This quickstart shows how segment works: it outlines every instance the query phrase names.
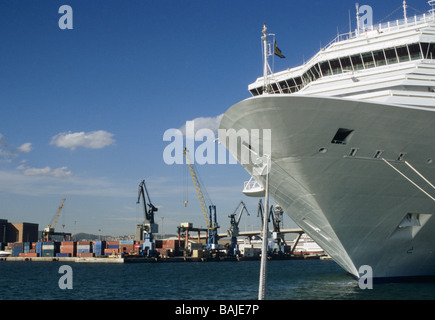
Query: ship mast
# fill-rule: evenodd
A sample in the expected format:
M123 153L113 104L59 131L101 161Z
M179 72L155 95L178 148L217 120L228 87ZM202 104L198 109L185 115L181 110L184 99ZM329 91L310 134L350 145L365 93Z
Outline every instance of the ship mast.
M407 9L406 0L403 0L403 5L404 15L404 19L406 25L408 23L407 18Z
M268 72L269 67L267 47L267 28L265 24L264 23L262 31L263 35L261 38L263 42L263 57L264 61L263 68L263 77L264 81L263 88L263 94L269 93L269 89Z
M359 3L357 3L355 4L356 10L356 16L357 24L356 35L359 35L360 25L359 10Z

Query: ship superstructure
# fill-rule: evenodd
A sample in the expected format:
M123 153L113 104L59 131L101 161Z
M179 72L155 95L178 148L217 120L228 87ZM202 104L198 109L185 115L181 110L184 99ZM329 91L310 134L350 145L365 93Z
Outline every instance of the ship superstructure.
M233 135L220 136L221 141L261 186L265 186L264 170L258 170L260 156L248 163L242 161L243 148L248 149L252 154L265 156L270 160L269 175L269 192L273 198L295 222L341 266L356 277L360 276L358 270L363 264L371 267L375 278L431 276L435 274L435 156L435 10L419 16L407 17L404 1L404 19L373 26L363 27L345 35L340 35L304 65L275 73L271 72L268 62L270 56L267 29L263 27L264 75L248 87L253 96L231 107L225 114L220 125L220 129L232 129ZM261 132L265 129L271 129L271 141L266 141ZM254 132L246 142L240 133L244 130ZM240 144L230 143L234 136L242 140Z
M371 25L367 29L339 35L329 44L303 65L269 75L268 84L268 93L273 93L305 95L317 95L409 105L432 106L435 95L435 85L434 81L435 71L435 16L432 10L421 15L406 18L377 25ZM253 96L260 95L264 92L264 77L260 77L248 87Z

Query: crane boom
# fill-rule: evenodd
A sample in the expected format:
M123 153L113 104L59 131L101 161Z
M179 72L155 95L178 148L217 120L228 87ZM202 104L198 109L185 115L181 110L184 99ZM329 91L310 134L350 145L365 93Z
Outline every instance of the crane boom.
M211 223L208 217L208 208L204 198L200 183L199 184L198 176L192 163L191 162L187 148L184 148L184 152L186 159L195 187L199 200L204 217L206 222L207 228L212 228Z
M63 206L64 203L66 199L64 198L63 198L61 203L55 216L53 219L52 223L50 224L50 228L53 228L54 229L57 223L59 217L61 213Z
M151 202L151 201L145 182L145 180L142 180L139 186L137 204L141 203L140 202L141 196L143 200L144 210L144 215L146 220L153 224L154 224L154 212L157 212L158 210ZM145 192L148 199L148 204L146 203ZM149 206L149 210L147 210L147 205Z

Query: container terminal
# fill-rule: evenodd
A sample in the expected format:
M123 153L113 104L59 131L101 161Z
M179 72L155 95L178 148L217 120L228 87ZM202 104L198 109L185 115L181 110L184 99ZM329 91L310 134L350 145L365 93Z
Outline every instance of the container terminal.
M218 244L212 248L207 247L207 229L194 227L191 223L181 223L178 228L178 236L167 239L155 239L150 243L147 238L142 240L94 241L73 241L69 240L59 241L54 240L44 241L1 242L0 250L0 261L63 261L86 262L115 263L144 262L170 262L225 261L255 260L260 258L261 249L261 240L258 235L261 231L240 232L237 241L236 249L232 248L232 241L227 234L218 234ZM291 243L281 245L279 251L277 245L277 236L272 234L269 244L268 259L292 259L325 258L323 250L319 247L299 229L283 229L283 233L295 233L298 237ZM10 225L27 225L27 229L31 231L38 224L21 223L23 224L9 223L5 220L0 220L0 226L3 230L12 228L4 228L4 222ZM20 229L19 237L29 237L29 231L20 231L26 229ZM7 238L7 233L0 234L3 239Z
M250 215L244 202L242 200L231 215L227 215L230 220L230 226L226 233L218 233L216 206L207 204L202 191L204 187L200 185L198 177L192 164L188 163L206 222L206 228L195 228L191 222L181 223L177 228L177 236L165 239L157 239L158 227L154 218L158 208L152 204L148 190L144 179L139 184L137 204L142 204L144 216L144 222L136 225L135 239L111 241L104 240L94 241L72 241L72 233L57 232L55 228L66 199L63 198L57 211L50 223L39 233L38 224L30 223L11 223L4 219L0 219L0 261L63 261L117 263L140 262L171 262L194 261L232 261L260 259L262 241L260 237L261 231L240 231L239 226L243 213ZM283 211L278 204L269 208L268 212L272 227L268 241L268 259L285 259L328 258L324 251L300 229L282 229L282 222ZM258 209L257 216L263 221L264 209L261 198L258 203ZM289 233L297 235L292 243L287 243L284 236Z

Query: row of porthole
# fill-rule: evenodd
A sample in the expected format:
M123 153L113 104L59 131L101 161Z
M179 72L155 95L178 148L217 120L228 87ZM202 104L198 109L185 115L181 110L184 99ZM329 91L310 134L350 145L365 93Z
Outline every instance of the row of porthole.
M351 148L351 150L349 154L348 153L348 157L355 157L357 152L360 149L356 148ZM378 150L374 153L376 154L372 157L375 159L380 159L382 154L385 151L381 150ZM399 161L402 161L406 153L400 153L397 159L395 160ZM318 152L324 154L322 153L326 153L328 150L327 148L321 147ZM430 158L426 160L427 165L428 164L432 164L433 163L433 159Z

